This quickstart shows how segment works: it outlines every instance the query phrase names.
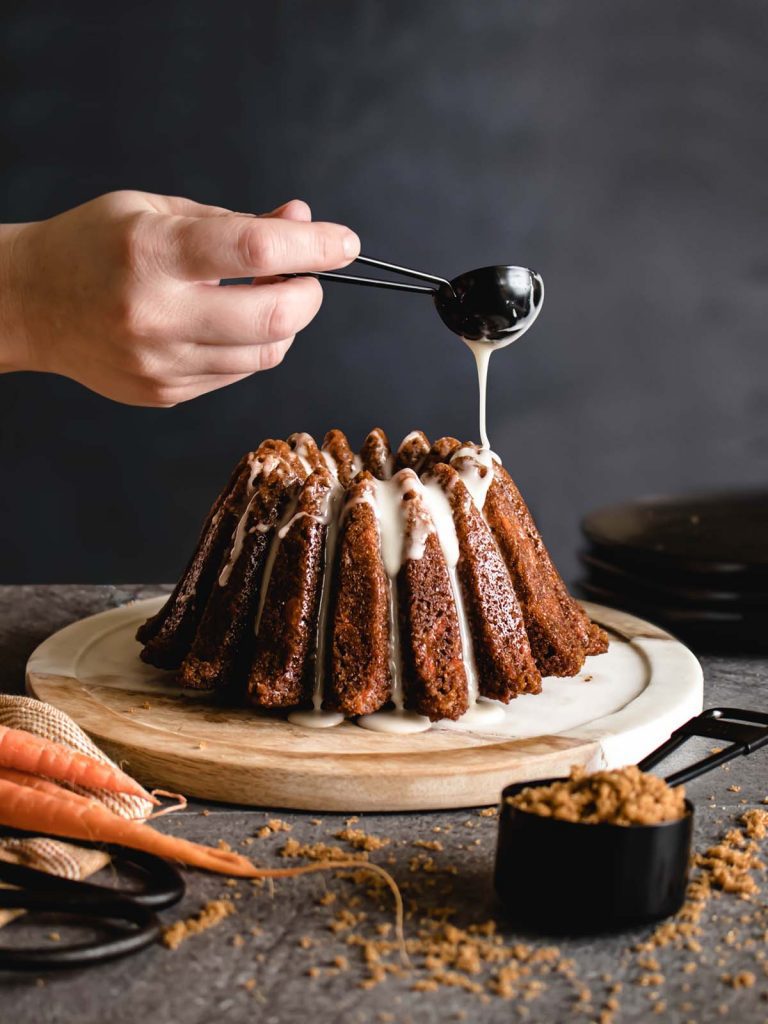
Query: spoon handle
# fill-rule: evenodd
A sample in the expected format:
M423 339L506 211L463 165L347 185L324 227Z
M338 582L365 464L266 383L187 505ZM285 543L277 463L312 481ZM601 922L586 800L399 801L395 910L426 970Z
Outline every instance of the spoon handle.
M450 282L440 277L389 263L364 256L362 254L354 261L356 262L371 266L404 276L426 281L431 281L439 286L444 285L450 286Z
M402 282L393 282L375 279L359 277L352 275L346 275L330 272L319 272L315 273L284 275L293 277L312 276L325 281L333 281L408 292L435 294L436 289L426 286L410 284Z
M439 277L361 255L354 262L360 263L404 276L434 283L438 287L428 287L389 281L330 272L303 273L283 275L287 277L313 276L321 280L333 281L410 292L435 294L439 287L444 285L452 290L449 282Z

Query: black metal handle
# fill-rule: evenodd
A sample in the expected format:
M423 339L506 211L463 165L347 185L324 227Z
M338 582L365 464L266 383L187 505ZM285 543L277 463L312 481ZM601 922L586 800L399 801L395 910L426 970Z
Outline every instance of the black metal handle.
M331 272L314 272L287 274L282 276L290 277L312 276L325 281L332 281L416 293L426 293L434 296L438 289L445 286L452 290L451 283L442 278L419 271L360 255L354 262L378 268L393 273L433 283L433 287L396 282Z
M672 786L683 784L739 756L745 756L768 744L768 713L724 707L708 709L675 730L670 738L637 765L643 771L650 770L685 743L689 738L697 736L730 741L730 746L668 776L665 781Z

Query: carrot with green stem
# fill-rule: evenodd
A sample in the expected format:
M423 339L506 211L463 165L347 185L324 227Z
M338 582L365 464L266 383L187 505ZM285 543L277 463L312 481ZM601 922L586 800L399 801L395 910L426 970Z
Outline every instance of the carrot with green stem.
M61 796L48 788L34 787L0 777L0 824L30 832L41 832L63 838L112 843L144 851L212 872L243 878L288 878L323 871L356 868L365 870L382 878L394 896L396 908L396 931L402 955L407 962L403 930L404 914L402 897L395 881L387 871L376 864L354 859L323 862L289 868L258 868L246 857L233 851L212 848L178 837L167 835L137 821L119 817L97 801L67 793Z
M27 731L0 726L0 766L45 776L54 780L94 788L102 788L115 792L136 795L155 804L159 802L145 791L136 781L116 767L98 762L88 756L63 745L41 738Z

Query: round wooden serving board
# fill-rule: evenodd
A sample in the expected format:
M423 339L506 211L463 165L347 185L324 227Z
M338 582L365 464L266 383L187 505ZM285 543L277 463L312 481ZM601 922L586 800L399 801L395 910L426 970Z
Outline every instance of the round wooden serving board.
M541 695L518 697L507 709L503 723L487 734L437 726L424 733L398 736L367 731L349 721L330 729L307 729L242 708L216 706L208 696L193 694L173 686L173 676L141 663L134 635L139 624L161 606L163 597L137 602L78 621L47 639L30 657L27 667L28 693L65 711L93 737L94 741L144 784L179 791L193 797L248 805L340 812L424 810L485 805L497 802L501 789L511 782L566 774L572 764L609 768L639 760L702 707L702 672L692 653L659 628L626 614L597 605L585 605L592 616L611 632L609 653L589 659L579 677L546 680Z

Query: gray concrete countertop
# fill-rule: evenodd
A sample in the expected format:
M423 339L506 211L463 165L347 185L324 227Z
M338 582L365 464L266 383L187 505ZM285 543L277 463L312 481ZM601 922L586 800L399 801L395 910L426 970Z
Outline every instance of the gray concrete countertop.
M191 937L174 952L158 945L133 957L85 970L38 976L0 973L0 1020L18 1024L53 1024L151 1021L155 1024L200 1024L258 1020L264 1024L346 1022L573 1021L766 1021L768 1012L764 870L752 871L762 890L749 903L729 894L707 901L696 934L648 953L635 948L651 936L652 927L598 938L553 940L514 933L499 916L498 963L475 964L469 947L436 988L423 954L415 953L413 971L391 974L378 984L367 983L377 947L359 943L378 942L393 918L391 900L358 883L327 873L260 886L188 872L186 899L163 915L168 922L196 914L208 899L231 898L237 911L213 929ZM490 881L497 819L475 811L365 815L351 826L389 842L368 856L389 869L402 886L410 912L406 927L410 938L433 927L428 920L441 907L449 924L464 930L491 920L496 912ZM22 692L24 662L37 643L72 620L160 591L157 587L118 586L0 586L0 691ZM205 843L225 840L266 866L302 863L278 855L289 839L303 844L322 842L352 850L349 841L336 835L346 827L344 817L192 804L186 812L164 819L157 826ZM688 793L697 805L695 849L704 851L768 795L768 750L690 784ZM766 659L705 657L706 703L761 708L768 704L762 690L768 667ZM499 996L494 979L505 962L522 971L515 998ZM291 830L257 834L274 817L283 820ZM8 943L19 922L0 932L0 942ZM454 944L471 946L471 940L448 930ZM745 988L731 984L744 971ZM435 851L418 843L440 844Z

